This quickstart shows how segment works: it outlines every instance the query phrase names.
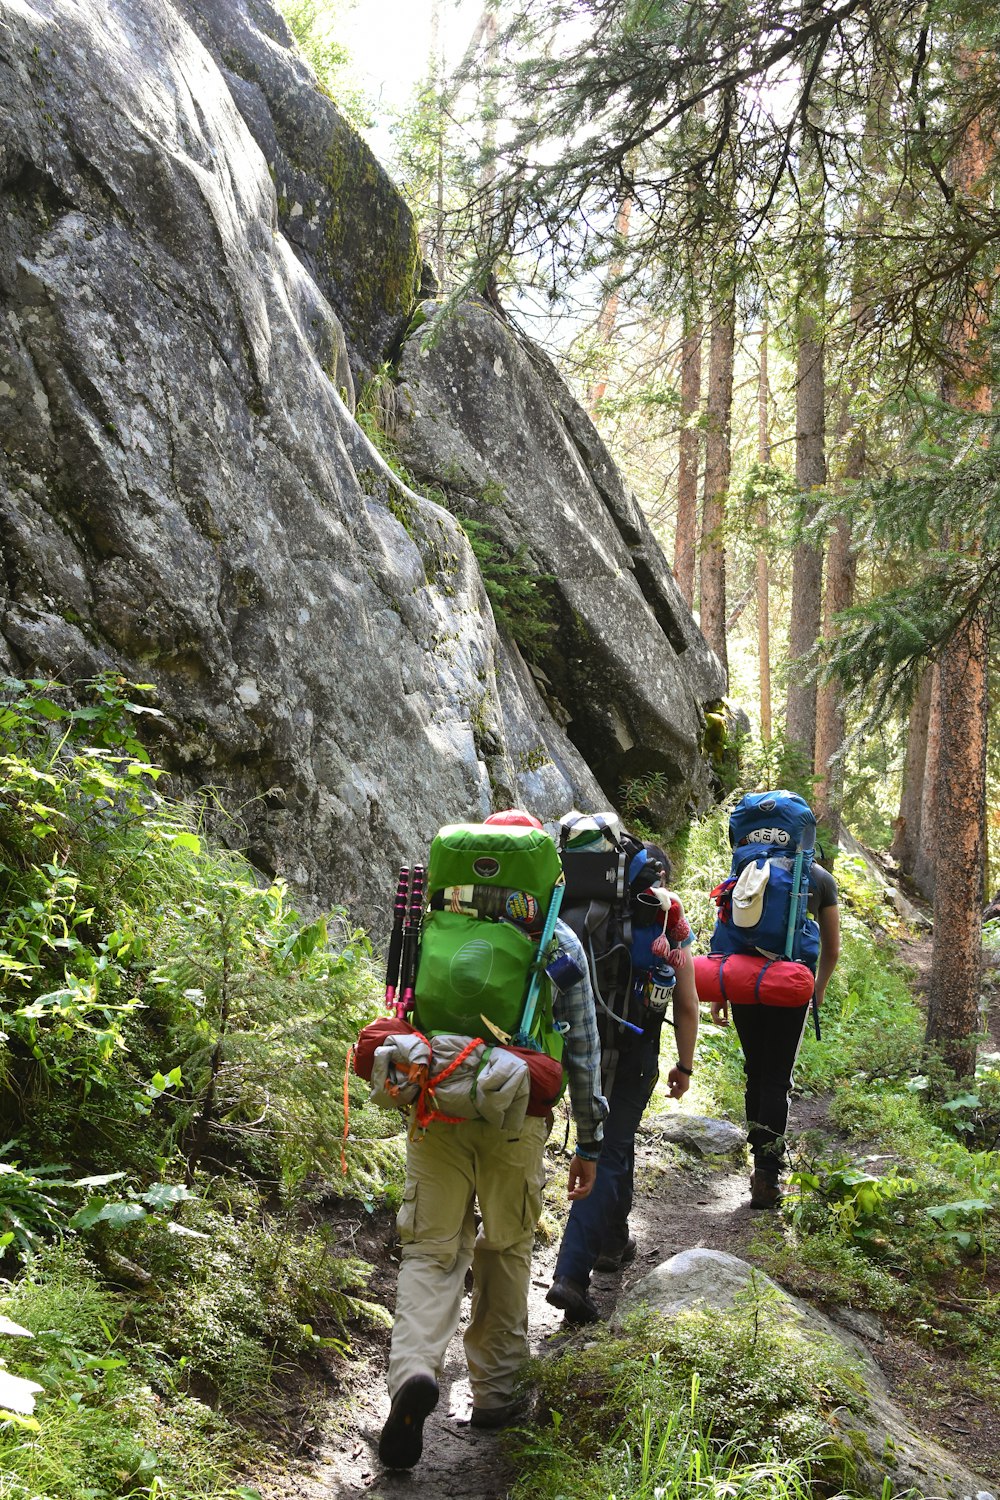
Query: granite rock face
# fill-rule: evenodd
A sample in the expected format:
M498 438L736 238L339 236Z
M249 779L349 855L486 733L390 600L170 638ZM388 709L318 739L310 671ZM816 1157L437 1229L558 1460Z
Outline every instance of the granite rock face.
M673 830L685 819L691 803L708 796L707 767L700 751L704 704L720 698L726 689L719 665L697 629L638 503L630 496L590 420L569 393L545 355L520 337L484 303L468 303L436 329L434 305L425 306L431 322L410 335L402 351L399 442L404 458L417 475L444 488L459 512L488 528L512 556L519 548L545 582L556 627L550 645L540 653L538 675L547 703L607 791L639 779L651 784L650 811L661 825Z
M426 473L447 466L462 430L477 453L485 431L504 449L497 468L523 508L533 483L545 497L532 550L567 578L566 679L533 676L512 644L498 637L475 560L456 519L398 482L352 418L355 384L400 349L414 307L420 271L413 223L400 196L292 49L284 23L266 0L23 0L2 7L0 78L0 670L77 680L108 669L155 685L166 720L154 752L188 789L214 783L243 814L246 846L262 871L283 873L316 902L340 901L378 928L397 863L421 851L437 825L518 798L545 815L612 800L624 752L606 753L600 735L663 752L677 806L704 795L707 774L697 750L700 704L722 691L717 669L692 623L668 611L669 575L637 520L629 542L606 497L626 515L630 505L587 424L554 377L492 315L475 308L462 325L470 386L457 391L437 458L425 439ZM506 358L549 437L507 474L522 436L520 418L506 435L479 377ZM586 601L587 537L608 563ZM645 657L625 653L627 619L637 609ZM620 676L608 703L590 706L585 693ZM555 522L566 543L565 567L553 551ZM670 725L656 698L671 692ZM421 360L411 341L403 363Z

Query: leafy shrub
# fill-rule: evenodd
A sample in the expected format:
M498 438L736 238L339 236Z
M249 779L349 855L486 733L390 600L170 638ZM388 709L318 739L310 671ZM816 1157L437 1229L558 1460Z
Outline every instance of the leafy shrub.
M195 809L171 801L135 732L147 710L120 679L103 679L70 692L55 683L5 681L0 703L5 753L0 759L0 987L5 1033L0 1042L0 1118L9 1144L0 1152L0 1249L12 1279L2 1305L36 1337L2 1353L11 1372L42 1385L35 1418L0 1428L0 1497L233 1496L235 1467L254 1445L224 1414L275 1409L278 1376L321 1352L343 1356L354 1323L386 1320L363 1296L370 1269L298 1219L306 1184L331 1175L372 1206L401 1179L401 1142L388 1137L394 1122L364 1105L361 1082L350 1080L351 1136L342 1146L345 1055L378 989L368 941L338 912L303 922L280 881L264 885L240 855L211 846ZM213 1413L201 1399L209 1388L221 1409Z

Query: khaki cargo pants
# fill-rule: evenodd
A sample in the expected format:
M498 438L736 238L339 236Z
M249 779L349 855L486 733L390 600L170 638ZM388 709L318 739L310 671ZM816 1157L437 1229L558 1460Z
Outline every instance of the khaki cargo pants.
M403 1247L388 1373L390 1397L412 1375L429 1373L439 1378L448 1344L458 1325L466 1273L471 1263L475 1282L470 1323L463 1339L475 1406L485 1408L510 1402L517 1372L528 1356L527 1309L534 1229L540 1213L544 1181L543 1150L550 1124L544 1119L527 1118L517 1137L479 1119L456 1124L432 1123L421 1137L408 1142L405 1190L397 1224ZM475 1200L483 1222L476 1233Z

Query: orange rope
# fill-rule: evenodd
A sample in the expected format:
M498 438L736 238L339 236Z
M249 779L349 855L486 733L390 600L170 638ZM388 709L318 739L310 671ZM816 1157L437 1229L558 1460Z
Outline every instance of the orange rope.
M483 1038L474 1038L463 1048L446 1068L436 1075L427 1078L416 1102L414 1120L415 1127L424 1128L434 1121L456 1124L464 1122L462 1117L448 1116L432 1107L428 1110L428 1100L433 1107L435 1086L445 1080L474 1052L475 1048L483 1043Z

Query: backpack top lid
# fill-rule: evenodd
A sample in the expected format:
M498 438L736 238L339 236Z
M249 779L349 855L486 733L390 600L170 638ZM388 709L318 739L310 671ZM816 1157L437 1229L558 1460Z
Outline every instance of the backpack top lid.
M606 850L615 843L621 832L620 821L616 813L610 811L592 816L573 809L559 819L560 848L575 852L586 849L596 851Z
M554 840L542 829L516 824L452 824L441 828L431 844L428 866L427 887L428 895L447 887L477 885L498 886L531 893L546 907L562 871L562 866Z
M729 822L729 836L731 848L749 844L780 847L792 853L800 848L807 852L814 850L816 835L816 818L803 798L784 789L777 790L746 794L733 810Z

